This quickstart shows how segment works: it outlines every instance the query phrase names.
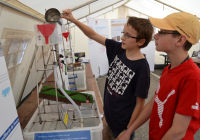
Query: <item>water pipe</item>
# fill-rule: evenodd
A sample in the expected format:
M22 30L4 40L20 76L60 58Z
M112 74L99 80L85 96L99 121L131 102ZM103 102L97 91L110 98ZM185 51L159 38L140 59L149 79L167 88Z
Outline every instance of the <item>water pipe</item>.
M58 83L57 71L57 67L59 66L55 65L54 68L54 77L57 84L57 86L63 94L73 105L78 112L80 116L81 122L81 127L83 127L83 119L82 114L78 106L71 98L63 89L59 82Z

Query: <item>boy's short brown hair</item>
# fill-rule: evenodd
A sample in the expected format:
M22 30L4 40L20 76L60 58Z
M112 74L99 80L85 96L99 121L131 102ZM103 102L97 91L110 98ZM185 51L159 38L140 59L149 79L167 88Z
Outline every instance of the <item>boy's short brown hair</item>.
M148 19L141 18L135 17L129 17L127 23L127 25L129 25L137 31L137 39L138 37L137 41L141 39L145 39L145 43L141 46L139 47L142 48L146 47L151 40L152 39L153 29L152 25Z
M183 46L185 51L189 51L189 50L192 46L192 45L187 39L185 43L184 42L184 46ZM176 33L171 35L175 36L174 37L178 36L182 36L181 35L178 31L172 31Z

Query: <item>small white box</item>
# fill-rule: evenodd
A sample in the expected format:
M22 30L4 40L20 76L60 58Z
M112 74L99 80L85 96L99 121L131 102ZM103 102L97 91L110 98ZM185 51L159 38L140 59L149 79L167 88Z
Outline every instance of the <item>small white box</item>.
M66 72L68 73L69 89L70 90L85 90L87 89L86 82L85 66L84 65L83 69L79 70L70 71Z

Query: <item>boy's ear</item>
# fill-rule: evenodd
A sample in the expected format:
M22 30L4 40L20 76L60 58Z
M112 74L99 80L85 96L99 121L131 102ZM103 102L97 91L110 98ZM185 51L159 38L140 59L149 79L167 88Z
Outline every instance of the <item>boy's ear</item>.
M181 35L177 42L178 46L183 46L187 40L185 36Z
M146 39L139 39L141 40L137 41L137 43L139 47L143 45L145 43Z

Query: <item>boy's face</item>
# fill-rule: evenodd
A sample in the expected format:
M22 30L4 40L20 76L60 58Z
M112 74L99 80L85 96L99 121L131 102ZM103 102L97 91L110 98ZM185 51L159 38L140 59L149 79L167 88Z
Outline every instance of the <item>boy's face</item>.
M131 50L137 47L138 48L137 42L136 41L137 35L137 31L129 25L125 24L124 26L124 30L123 30L121 38L122 42L122 48L126 50Z
M172 51L175 47L175 43L176 45L177 38L172 35L175 34L174 31L166 30L159 29L161 30L159 31L154 36L156 48L157 51L161 51L166 52L166 53Z

